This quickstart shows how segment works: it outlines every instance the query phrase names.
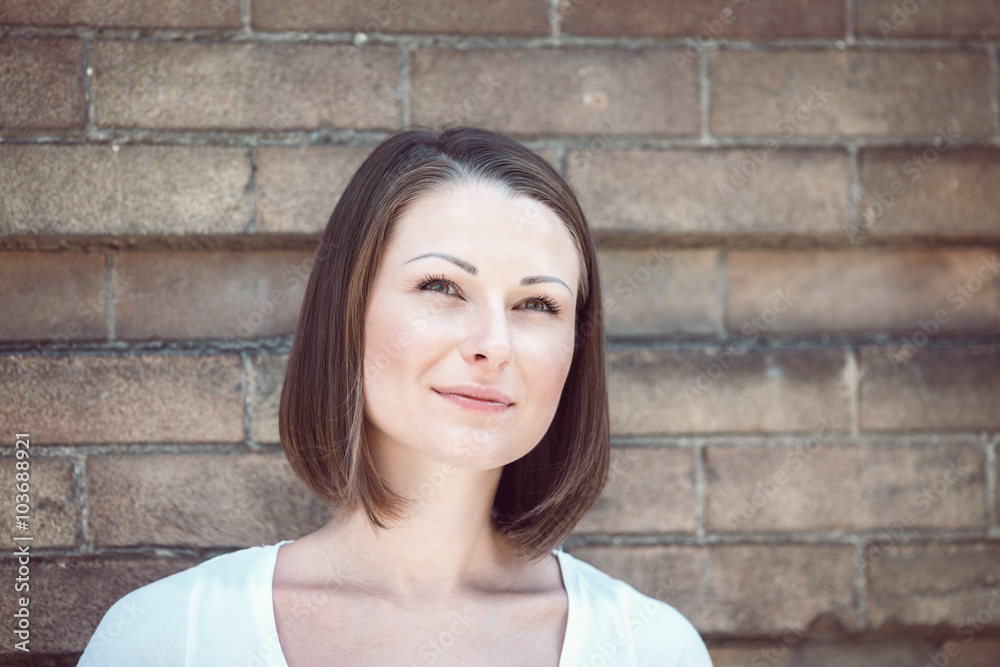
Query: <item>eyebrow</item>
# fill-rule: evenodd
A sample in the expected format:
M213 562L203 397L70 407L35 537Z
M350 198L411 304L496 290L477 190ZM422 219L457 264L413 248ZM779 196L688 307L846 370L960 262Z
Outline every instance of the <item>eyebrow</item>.
M446 254L438 253L427 253L408 260L407 263L430 257L435 257L444 259L458 266L471 275L477 275L478 269L473 265L458 258Z
M431 252L413 258L404 263L405 264L425 258L434 257L444 259L456 265L464 270L471 275L477 275L478 271L477 267L465 261L450 255ZM529 276L521 279L520 284L525 286L550 282L557 283L563 285L572 295L573 291L565 282L558 278L553 276L548 276L541 275L537 276Z

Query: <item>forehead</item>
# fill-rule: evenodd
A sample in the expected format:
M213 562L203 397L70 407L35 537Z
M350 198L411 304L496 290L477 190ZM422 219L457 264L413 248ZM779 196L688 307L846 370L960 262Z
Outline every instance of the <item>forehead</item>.
M406 208L395 224L385 257L398 260L404 255L422 252L447 252L473 263L495 260L539 268L561 268L571 285L579 281L582 259L573 236L566 224L547 206L523 195L510 195L495 185L482 182L462 182L447 184L423 193Z

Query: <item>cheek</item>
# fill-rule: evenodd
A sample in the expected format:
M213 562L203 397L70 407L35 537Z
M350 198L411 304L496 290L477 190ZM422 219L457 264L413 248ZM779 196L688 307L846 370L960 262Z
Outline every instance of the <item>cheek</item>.
M391 304L381 307L374 303L367 316L366 323L364 357L364 372L366 389L380 389L391 394L399 388L399 378L418 373L421 362L435 339L430 322L426 317Z
M555 379L553 382L553 391L557 394L556 401L562 392L568 372L571 366L574 352L571 343L565 346L561 346L558 352L553 356L552 367L552 374Z
M524 355L525 376L534 386L534 391L553 413L558 403L574 355L573 340L573 333L563 331L556 335L535 341Z

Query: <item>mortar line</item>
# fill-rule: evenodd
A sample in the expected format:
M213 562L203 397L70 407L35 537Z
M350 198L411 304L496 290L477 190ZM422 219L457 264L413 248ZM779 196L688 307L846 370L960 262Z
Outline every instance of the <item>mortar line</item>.
M857 357L858 351L850 343L844 347L845 355L845 382L846 396L848 403L848 415L850 422L850 434L856 438L860 437L859 419L860 401L859 393L860 389L860 382L858 361Z
M780 548L817 545L848 547L853 551L853 558L866 562L865 553L871 540L880 540L888 545L935 541L944 544L983 540L982 528L955 531L927 529L922 531L913 531L892 533L887 530L860 530L849 533L826 531L813 532L794 530L779 533L773 532L747 532L743 533L709 532L702 538L689 532L595 533L572 535L566 542L573 542L573 547L597 545L636 546L669 545L693 546L736 545L760 545ZM859 606L864 607L864 598L862 594Z
M195 546L183 547L142 546L138 547L113 547L64 549L57 547L31 548L31 555L52 562L59 558L64 562L71 561L72 557L85 556L98 556L108 561L112 561L117 557L128 557L137 555L148 556L154 556L158 559L187 558L199 560L206 560L216 555L221 555L232 551L233 547L199 547ZM15 552L8 551L0 555L0 562L9 561L18 557ZM40 664L60 664L44 662ZM18 664L31 664L29 663L14 663Z
M139 30L123 28L53 27L38 28L6 26L6 34L13 37L45 38L50 37L73 37L98 41L205 43L275 42L286 43L330 43L353 44L358 33L352 31L279 31L255 32L248 4L246 11L241 13L241 27L238 35L229 30L209 29L199 30L159 29ZM452 33L429 35L421 33L368 34L370 44L395 45L403 43L421 47L438 47L462 49L524 49L552 46L553 40L551 35L521 37L515 36L498 37ZM973 42L944 38L922 39L886 39L874 37L854 37L851 46L866 50L881 51L926 51L945 50L971 52L985 52L994 46L992 42ZM564 46L628 49L643 48L674 50L688 48L695 36L661 37L595 37L560 34L559 43ZM751 40L726 40L723 46L728 50L770 51L779 50L816 50L839 51L845 47L844 37L779 38L764 42ZM716 49L721 43L713 42L707 45Z
M51 343L44 350L55 354L68 353L78 356L103 356L127 354L144 355L152 354L165 356L198 354L231 355L246 350L257 352L283 354L291 350L292 334L245 341L235 341L227 338L126 340L111 342ZM879 335L845 339L831 339L819 337L783 339L773 339L747 346L746 351L825 350L842 350L845 345L861 346L874 345L887 346L902 345L907 339L903 337L888 337ZM702 350L706 345L718 346L718 337L676 338L654 337L629 338L610 336L607 341L609 350ZM971 335L966 337L932 340L924 348L940 350L965 348L969 346L997 347L996 336ZM0 356L42 356L37 347L37 341L15 342L0 341ZM156 248L155 251L169 251L175 248ZM602 245L601 248L614 248L614 245ZM972 437L979 437L974 431Z
M559 10L560 0L549 0L548 16L550 25L550 37L553 44L559 45L561 37L561 16Z
M256 185L257 161L257 147L252 145L248 149L248 154L250 165L250 172L248 186L250 190L251 198L251 207L249 219L246 226L245 233L253 235L257 233L258 194Z
M862 232L860 224L860 207L861 189L859 171L858 146L853 142L847 143L849 173L848 194L848 236L852 246L857 243Z
M799 451L810 441L822 441L821 446L840 447L857 447L857 441L847 433L828 431L819 433L771 434L764 436L735 433L706 436L617 436L612 438L612 448L650 449L694 452L698 447L731 450L761 449L777 452ZM203 443L191 441L166 441L135 443L128 441L109 442L86 444L86 453L90 455L172 453L246 453L245 443L241 441ZM929 454L958 441L975 441L979 434L967 432L956 433L949 431L936 434L932 436L897 433L888 436L874 435L866 438L866 445L872 449L911 449L925 451ZM37 458L71 458L80 454L81 444L47 445L36 454ZM14 445L0 445L0 456L14 456ZM878 534L879 530L857 531L864 534ZM269 446L268 451L274 450L277 446ZM247 351L247 355L253 356L254 351Z
M291 350L292 334L269 339L234 342L225 338L203 339L156 339L139 341L133 340L116 341L111 343L91 343L49 344L39 351L36 341L14 344L10 344L0 341L0 356L45 356L49 353L56 354L70 354L81 357L91 357L128 355L187 356L193 354L203 356L224 356L236 354L243 351L284 354ZM168 248L155 251L171 250Z
M709 123L710 83L708 72L708 49L702 48L699 54L698 70L699 86L700 138L702 143L710 143L712 139Z
M249 37L253 35L252 24L252 13L251 0L241 0L239 10L241 27L239 32L244 36ZM222 0L214 0L217 2Z
M991 74L991 79L989 89L991 110L992 110L993 129L995 135L1000 134L1000 102L998 99L998 90L1000 90L1000 65L998 65L998 52L996 44L993 44L988 46Z
M41 459L60 459L90 456L156 455L163 454L178 454L182 455L205 454L246 455L250 453L244 442L237 441L208 443L186 442L154 442L134 443L124 441L112 443L96 443L65 445L45 445L45 454L35 457ZM0 456L13 456L13 447L0 447ZM261 446L262 450L277 453L280 447L276 446L268 447ZM81 450L86 449L85 455Z
M106 337L108 344L117 341L116 330L115 301L117 297L114 287L114 279L116 266L118 255L118 251L110 251L105 254L105 307Z
M93 107L93 69L91 63L91 44L88 39L82 40L83 52L82 57L84 100L84 134L88 135L95 130L94 121L95 111Z
M716 304L718 316L717 325L717 332L719 340L724 340L727 335L726 321L727 319L727 312L726 303L728 295L728 260L729 250L724 248L719 248L716 261Z
M855 46L855 33L854 29L855 13L855 9L853 0L845 0L845 42L847 46Z
M986 479L989 525L990 529L994 530L999 527L997 511L997 460L998 448L1000 448L1000 436L998 436L986 444Z
M253 30L249 0L242 0L246 5L241 11L241 27L237 33L224 29L174 29L154 28L141 30L122 28L77 26L69 27L53 27L5 26L5 34L14 37L36 38L73 37L98 41L205 43L277 42L284 43L354 43L358 33L354 31L297 31L293 30L258 32ZM495 49L499 50L547 47L554 45L551 34L536 36L497 36L444 33L431 35L420 33L368 34L369 43L388 46L406 43L421 47ZM995 42L973 42L950 38L910 39L887 39L876 37L857 37L852 34L850 46L865 50L886 51L925 51L946 50L970 52L985 52L995 47ZM673 50L688 48L696 35L669 37L596 37L564 34L560 31L559 44L565 46L629 49L642 48ZM743 39L726 40L723 44L715 40L705 45L713 48L723 45L727 50L771 51L776 50L817 50L840 51L846 46L843 36L823 37L779 38L766 41Z
M86 552L93 552L93 546L89 539L86 528L89 515L89 505L87 501L88 489L86 471L87 467L88 455L82 448L76 448L75 454L69 457L72 464L72 473L75 487L74 500L77 508L76 535L76 548Z
M397 95L400 105L400 120L401 128L406 129L410 129L412 121L410 103L410 87L409 83L410 71L410 52L408 46L401 43L399 46L399 60L398 74L399 80L397 86Z
M43 133L19 130L0 130L3 143L31 145L100 145L123 144L185 146L224 146L228 147L337 145L374 147L392 133L387 130L357 130L342 128L320 131L316 129L267 132L260 130L184 130L162 129L96 128L90 134L82 130ZM695 150L726 148L765 148L770 141L778 139L778 134L713 136L708 146L700 134L669 137L643 134L595 135L578 133L558 134L538 134L533 140L523 140L527 144L560 143L569 148L588 148L599 137L609 148L669 150L680 148ZM860 135L848 137L781 137L781 147L808 150L887 148L925 149L933 145L940 135L885 136ZM985 147L1000 148L1000 135L959 137L955 141L955 148Z
M251 397L255 389L256 381L253 364L252 364L249 351L243 351L240 353L241 361L241 370L243 378L243 415L244 443L252 450L260 450L259 445L253 440L251 415L252 411L252 402Z
M706 537L704 514L705 502L705 471L704 458L706 454L704 444L697 444L692 451L694 458L694 481L696 524L696 537L700 540Z
M896 544L890 540L898 539L904 543L911 542L926 543L935 541L944 545L983 541L983 534L980 530L937 532L930 530L921 533L903 534L897 537L888 532L878 533L863 532L846 534L828 532L810 533L795 531L784 533L745 533L741 534L711 533L702 538L687 532L574 534L565 541L573 548L588 546L605 546L611 544L622 547L639 546L714 546L719 545L742 546L753 545L773 547L777 549L816 546L850 547L856 559L859 546L863 549L869 539L881 539L889 544ZM130 549L145 549L161 551L159 547L127 547L123 548L93 548L90 553L124 554ZM64 550L57 547L46 548L47 555L80 555L87 553L78 549ZM11 551L0 552L0 562L16 557ZM272 456L278 457L280 452L274 449ZM248 456L249 452L243 451L242 456ZM212 455L217 452L204 452Z
M553 165L556 170L564 179L568 178L565 162L566 158L566 150L564 146L560 144L557 144L552 147L553 153Z
M867 542L866 538L858 538L855 548L856 567L855 572L855 595L857 596L858 618L856 628L862 631L867 625L867 601L866 597L867 589L867 565L865 559L865 553Z

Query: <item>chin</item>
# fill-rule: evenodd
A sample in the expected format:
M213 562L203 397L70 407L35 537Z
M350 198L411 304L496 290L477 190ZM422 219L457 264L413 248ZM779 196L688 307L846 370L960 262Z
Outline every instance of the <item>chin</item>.
M480 428L458 429L451 433L439 435L434 441L433 447L440 453L436 458L460 468L479 470L486 470L499 468L527 454L536 444L526 445L522 442L511 442L509 438L499 437L495 434L483 435L485 429ZM446 443L451 445L442 451L442 445Z

